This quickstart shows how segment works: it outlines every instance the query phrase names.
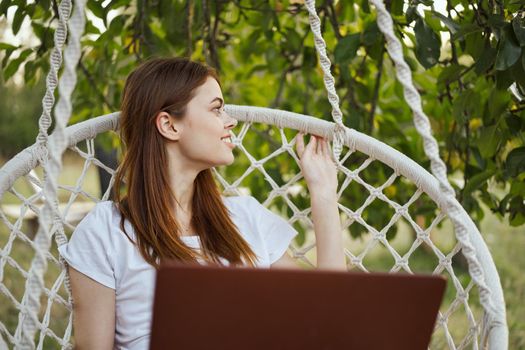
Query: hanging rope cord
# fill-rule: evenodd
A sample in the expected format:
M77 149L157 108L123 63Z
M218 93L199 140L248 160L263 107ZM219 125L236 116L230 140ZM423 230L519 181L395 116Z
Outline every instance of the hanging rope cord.
M332 107L332 117L335 123L333 131L333 151L334 159L338 164L344 143L345 129L342 113L339 106L339 97L335 89L335 80L330 70L331 62L326 53L326 44L321 33L321 24L315 8L315 0L308 0L304 2L309 14L309 21L311 29L314 35L314 42L316 50L319 56L321 68L323 72L323 81L328 95L328 99Z
M394 34L392 18L381 0L369 0L376 7L378 27L385 36L387 46L387 50L395 65L397 77L404 89L404 96L413 113L413 119L415 127L424 140L424 152L430 160L432 173L437 179L446 198L447 207L443 208L452 220L458 241L461 243L463 252L468 262L469 273L479 288L481 302L492 323L502 319L502 313L494 308L491 296L491 291L486 284L482 267L476 255L475 250L469 238L471 233L462 219L463 215L455 198L455 192L448 180L446 166L440 157L438 144L432 134L429 120L422 109L420 96L413 84L410 69L404 60L401 43ZM334 83L334 79L330 71L331 63L326 53L326 45L320 30L320 21L315 8L315 0L306 0L305 5L309 13L310 26L314 36L315 47L320 59L320 63L324 76L324 81L330 103L332 107L332 116L335 122L334 135L334 156L338 161L341 151L344 126L342 122L342 114L339 107L339 100Z
M77 78L75 70L81 54L80 38L85 28L85 0L76 0L72 17L70 19L71 7L71 0L63 0L59 6L59 24L54 36L55 45L50 58L50 71L46 80L46 93L42 101L43 112L39 120L39 133L37 137L37 144L41 146L41 154L40 161L44 169L44 183L43 187L44 205L39 217L39 228L34 239L35 253L28 275L20 313L18 326L15 333L15 337L19 342L21 348L34 348L34 338L39 325L38 314L40 307L40 298L44 285L44 273L47 268L47 262L46 253L50 250L53 234L59 246L67 242L58 206L58 177L62 167L62 155L67 147L65 129L71 115L71 95L76 84ZM59 99L55 109L55 126L53 135L50 139L47 133L52 120L50 116L54 101L53 92L59 86ZM64 70L57 85L57 75L62 63L62 57L61 52L68 34L67 27L69 21L70 39L64 53ZM69 279L66 273L65 280L66 288L70 291ZM45 338L41 334L40 343ZM65 262L60 256L60 262Z
M28 276L20 313L20 318L15 336L23 348L33 348L35 332L40 325L37 317L40 306L40 297L44 286L43 275L47 267L46 254L49 250L53 234L59 246L67 242L58 208L57 191L58 175L62 167L61 158L67 144L64 131L71 114L71 94L76 84L75 68L80 57L80 39L85 27L84 9L86 0L76 1L74 11L69 24L70 40L64 52L65 69L57 85L57 74L61 65L61 52L67 36L67 23L71 8L71 0L63 0L59 7L59 25L55 33L55 48L51 55L51 69L46 81L46 94L43 100L44 111L39 120L39 133L36 144L43 145L41 161L45 171L43 191L45 203L39 218L39 228L34 241L36 251ZM485 283L483 271L470 242L468 229L461 220L462 216L452 188L446 176L446 166L439 156L439 151L436 140L432 137L429 120L422 111L420 97L412 82L409 68L403 60L401 43L394 34L392 19L380 0L369 0L376 6L378 13L378 24L387 41L387 49L395 64L398 78L404 87L405 97L413 113L415 127L423 138L425 152L431 161L431 168L448 200L446 211L454 224L456 235L463 247L463 252L468 261L470 274L480 290L480 299L490 322L501 321L501 312L492 306L491 292ZM334 79L330 72L331 63L326 54L326 46L320 31L320 20L316 13L314 0L306 0L305 4L309 13L309 20L314 36L316 49L319 55L329 100L332 107L332 116L335 122L333 133L334 138L333 153L338 163L346 135L339 104L339 98L335 90ZM54 103L53 92L59 85L59 99L55 112L55 129L52 137L48 138L47 131L51 123L50 112ZM69 291L69 281L67 275L64 280Z

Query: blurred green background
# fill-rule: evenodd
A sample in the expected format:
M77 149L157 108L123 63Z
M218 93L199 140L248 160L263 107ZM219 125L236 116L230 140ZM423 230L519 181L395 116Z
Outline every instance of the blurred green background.
M502 280L507 306L512 349L525 348L524 268L525 176L525 102L519 98L525 89L525 26L523 1L471 1L392 0L385 3L393 15L396 33L403 42L405 57L413 72L414 83L422 95L423 109L429 116L458 199L476 222L492 253ZM81 60L77 68L79 81L73 97L73 123L117 110L125 77L139 63L152 56L185 56L213 65L220 73L226 103L279 108L331 120L331 108L327 100L303 2L272 0L199 1L159 0L89 0ZM376 138L399 150L427 169L429 165L414 127L391 61L385 51L384 38L377 27L374 8L365 1L319 0L317 6L346 125ZM34 142L37 133L45 78L57 20L57 2L51 1L1 0L0 5L0 56L2 71L0 90L0 165ZM275 149L281 142L276 128L254 126L244 145L258 159ZM0 228L0 248L12 247L11 256L27 270L32 255L28 242L18 239L10 243L9 229L5 225ZM299 169L288 157L279 157L264 165L265 169L281 186ZM388 231L387 238L398 251L406 253L414 236L412 230L403 221ZM362 214L368 223L379 228L387 225L393 210L377 200ZM64 157L63 183L74 186L85 163L71 150ZM436 206L423 195L410 210L421 226L427 227L436 214ZM385 247L372 250L364 264L374 270L390 270L394 262ZM370 236L363 226L354 223L346 230L347 244L358 252L369 242ZM90 166L78 201L90 201L90 195L98 198L101 193L97 171ZM398 180L384 191L389 198L405 204L416 188L412 185ZM360 175L371 184L379 187L392 173L392 169L374 163ZM418 249L409 261L418 271L432 272L437 260L427 249ZM344 192L340 203L355 210L369 195L362 187L351 185ZM441 249L448 253L455 245L450 226L446 221L431 237ZM241 184L262 202L270 187L263 177L254 175ZM10 281L16 300L21 298L23 277L7 263L3 282ZM235 165L219 171L229 180L241 175L250 162L238 151ZM97 156L119 146L118 136L108 134L97 139ZM10 328L16 325L15 309L0 293L0 316L9 315ZM468 326L465 312L452 318L451 334L463 334ZM308 243L307 228L300 222L293 226L301 233L294 244L302 248ZM292 199L301 209L308 205L308 194L301 190ZM293 214L283 201L274 201L272 209L286 216ZM468 284L464 261L455 261L458 278ZM367 158L356 153L344 164L354 169ZM1 199L2 205L19 204L21 199L10 192ZM25 197L33 192L27 182L19 181L15 186ZM475 292L470 297L476 317L480 314ZM34 230L27 219L19 229L25 233ZM443 336L435 338L435 349L444 347ZM51 268L49 284L56 279L59 270ZM71 193L63 189L60 193L62 201L67 201ZM54 321L57 333L64 321L57 316ZM454 290L448 289L447 300L452 301ZM58 315L66 313L58 307Z

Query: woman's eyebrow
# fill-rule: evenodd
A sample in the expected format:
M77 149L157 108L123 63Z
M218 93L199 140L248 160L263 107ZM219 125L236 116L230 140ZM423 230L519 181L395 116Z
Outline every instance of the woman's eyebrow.
M216 101L218 101L221 103L221 107L224 103L223 99L219 97L215 97L210 103L211 104Z

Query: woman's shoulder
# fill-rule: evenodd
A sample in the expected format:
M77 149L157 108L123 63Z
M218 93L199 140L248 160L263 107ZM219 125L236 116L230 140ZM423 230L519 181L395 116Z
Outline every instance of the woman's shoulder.
M115 203L112 201L106 200L108 201L101 201L95 204L94 206L87 214L79 223L77 227L79 226L83 226L87 224L96 226L110 224L115 221L115 217L120 217L120 214Z
M250 222L252 225L259 226L261 221L272 221L279 217L263 205L258 199L251 195L240 195L236 196L224 197L223 201L233 217L238 220Z
M222 196L223 200L226 204L241 205L253 205L254 202L259 203L257 199L250 195L238 195L236 196Z
M115 259L118 249L119 241L122 241L115 232L114 225L115 220L114 216L116 208L112 201L104 201L96 204L90 212L79 222L67 243L62 245L58 248L63 258L67 261L69 265L85 275L110 288L115 289L115 282L114 269L116 265Z
M115 202L111 201L99 201L77 225L74 234L83 234L80 232L89 232L89 235L95 236L95 237L108 239L115 235L115 230L120 231L121 216L119 211Z
M250 195L240 195L236 196L223 196L223 201L226 206L230 211L239 212L245 212L252 213L258 209L262 206L257 199Z

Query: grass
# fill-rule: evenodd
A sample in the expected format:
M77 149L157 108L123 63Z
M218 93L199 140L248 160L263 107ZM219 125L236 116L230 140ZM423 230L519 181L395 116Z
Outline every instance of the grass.
M507 307L507 317L510 335L509 348L514 349L525 348L525 308L522 303L525 298L525 257L522 253L522 249L525 245L525 234L523 227L514 229L488 212L481 225L481 230L497 266L504 291ZM379 245L369 250L363 262L370 271L388 271L395 261L385 247ZM4 266L2 282L16 300L21 301L25 286L25 277L8 263ZM428 247L420 247L409 258L410 267L416 272L432 272L438 262ZM10 256L20 265L21 269L27 271L34 256L33 250L29 243L17 237L12 243ZM0 320L13 335L18 322L18 311L10 299L0 292ZM457 346L468 328L467 314L462 306L449 317L448 328ZM438 248L446 254L454 248L455 240L450 223L446 222L432 234L432 238ZM60 182L74 187L84 165L69 154L64 159L64 168ZM413 240L413 236L406 223L401 222L396 236L389 242L395 250L402 255L408 251ZM68 312L62 305L55 303L51 310L51 319L49 327L61 338L63 334L68 321ZM98 197L98 184L95 169L91 167L81 187L87 194ZM366 248L371 238L364 236L360 239L353 239L347 234L346 246L356 255ZM478 295L475 287L470 294L469 303L476 321L480 319L482 311L477 300ZM50 289L60 273L58 267L51 263L45 277L46 286ZM433 336L432 349L447 348L443 329L439 329ZM10 240L10 230L0 221L0 249L6 249ZM466 287L470 281L468 273L460 265L455 264L455 272L462 286ZM30 196L33 189L24 181L18 181L14 187L24 196ZM455 290L449 280L444 305L450 305L455 296ZM1 204L20 204L20 199L12 194L6 194L1 200ZM45 337L44 348L49 349L59 348L59 344L49 337ZM27 234L35 229L25 219L18 230ZM59 194L61 202L67 201L70 193L62 190ZM41 302L42 306L41 317L47 306L47 297L43 296ZM67 298L63 285L58 292L62 297ZM78 201L89 200L86 196L79 195ZM316 260L312 250L307 256L312 260ZM52 246L52 254L57 257L56 246Z

